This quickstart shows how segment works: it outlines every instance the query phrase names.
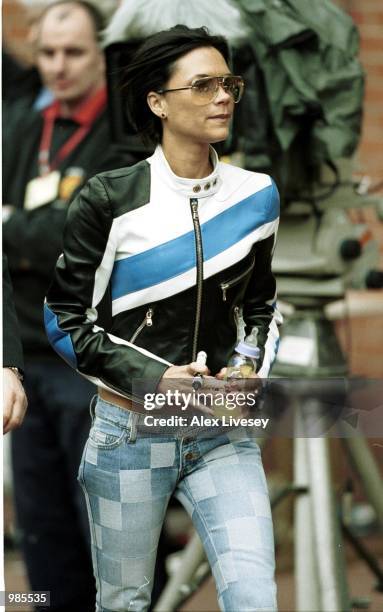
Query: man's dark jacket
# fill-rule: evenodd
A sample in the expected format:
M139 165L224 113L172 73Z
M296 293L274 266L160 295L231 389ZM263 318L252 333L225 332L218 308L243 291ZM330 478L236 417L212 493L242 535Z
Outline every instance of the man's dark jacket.
M24 210L24 202L26 186L30 180L38 175L37 159L43 124L42 116L32 111L20 120L12 122L11 116L4 143L3 168L3 204L13 204L17 209L3 226L3 245L8 258L25 355L39 357L53 354L45 335L43 320L43 303L46 292L51 280L56 261L62 250L62 235L68 207L68 201L59 199L31 211ZM82 175L82 183L98 172L133 164L141 158L136 154L129 153L129 142L124 150L116 148L111 142L107 112L105 110L96 120L87 136L59 167L62 179L66 175ZM51 159L68 138L75 132L78 126L71 119L58 119L55 124L51 150Z
M8 268L7 258L3 255L3 367L16 367L20 370L24 368L23 361L23 355L19 332L19 327L13 299L13 294L11 281Z

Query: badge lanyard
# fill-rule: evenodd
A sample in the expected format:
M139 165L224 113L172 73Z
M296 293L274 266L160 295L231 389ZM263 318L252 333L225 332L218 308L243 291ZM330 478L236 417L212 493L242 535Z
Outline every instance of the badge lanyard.
M69 156L83 140L91 129L94 122L106 106L107 100L106 88L103 87L89 100L79 109L75 113L72 118L75 122L79 123L79 127L57 152L53 160L49 160L54 127L54 124L59 115L60 109L60 104L56 101L43 112L44 123L39 150L38 165L39 163L39 175L42 177L57 169L61 162Z
M75 148L79 145L89 132L91 125L87 124L79 127L76 131L59 150L52 161L49 160L49 153L51 145L56 114L52 112L46 112L44 119L44 124L40 146L38 159L39 165L39 172L40 176L45 176L58 167L62 161L70 155Z

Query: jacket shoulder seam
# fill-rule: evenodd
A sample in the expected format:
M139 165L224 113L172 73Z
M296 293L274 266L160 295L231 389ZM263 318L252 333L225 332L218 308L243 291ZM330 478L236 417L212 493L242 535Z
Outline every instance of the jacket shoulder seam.
M128 166L117 169L107 171L96 175L98 178L104 182L110 180L108 181L112 181L115 179L121 179L141 171L149 165L149 164L146 160L142 160L132 166Z
M103 179L102 175L99 175L94 178L97 178L101 184L104 190L109 206L111 206L111 200L109 192L106 184L104 180Z
M111 212L112 207L111 204L111 200L110 195L108 191L107 186L103 180L102 179L102 175L97 175L93 178L96 179L97 179L100 184L101 184L105 194L106 198L106 203L108 204L109 212L110 214Z

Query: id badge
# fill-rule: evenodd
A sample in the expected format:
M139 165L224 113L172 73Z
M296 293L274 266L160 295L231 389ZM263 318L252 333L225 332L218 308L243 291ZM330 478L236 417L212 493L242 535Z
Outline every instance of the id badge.
M60 172L56 170L51 172L46 176L34 178L27 184L24 203L24 210L32 210L53 201L59 196Z

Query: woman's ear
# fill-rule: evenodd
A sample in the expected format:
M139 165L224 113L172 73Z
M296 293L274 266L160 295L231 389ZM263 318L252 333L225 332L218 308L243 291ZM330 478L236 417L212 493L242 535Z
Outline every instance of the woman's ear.
M166 119L167 115L166 103L163 97L163 95L153 91L150 91L147 96L147 102L149 107L153 113L161 119Z

